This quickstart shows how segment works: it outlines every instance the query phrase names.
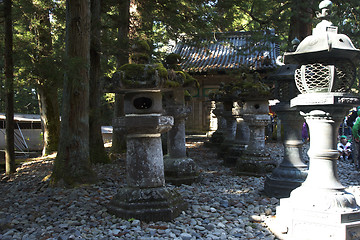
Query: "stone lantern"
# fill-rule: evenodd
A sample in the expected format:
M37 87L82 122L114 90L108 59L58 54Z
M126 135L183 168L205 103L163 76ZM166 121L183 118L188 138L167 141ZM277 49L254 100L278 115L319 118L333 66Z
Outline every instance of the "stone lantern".
M275 168L276 164L270 157L270 155L266 152L265 143L265 128L270 122L269 109L268 100L262 98L247 99L243 105L242 114L243 119L250 129L249 134L250 132L249 141L247 147L241 156L237 158L236 167L237 174L241 175L245 174L246 175L262 175L272 171Z
M224 141L221 143L218 154L219 157L223 158L223 164L230 167L236 165L236 159L241 152L240 145L236 142L237 118L238 113L234 107L234 103L235 99L230 99L232 100L227 100L223 101L224 110L222 114L225 123L224 136Z
M124 93L124 106L125 116L117 119L116 124L126 132L127 136L126 172L127 186L120 189L107 206L108 211L124 219L134 218L146 221L169 221L175 218L185 209L187 205L176 190L165 187L163 156L161 144L161 134L170 130L174 123L173 117L169 116L163 116L162 98L162 94L161 90L164 90L169 80L166 79L167 71L162 65L138 64L127 64L120 68L121 71L115 75L111 81L111 87L106 87L112 91Z
M224 133L226 129L226 121L223 116L224 110L224 106L222 102L215 102L215 110L214 108L213 113L216 117L217 119L217 128L215 132L211 135L211 137L207 143L206 141L206 145L210 147L214 146L218 148L220 145L224 140Z
M353 195L345 190L344 186L339 182L336 162L338 155L336 148L338 129L343 118L351 107L360 104L359 96L347 93L356 77L356 68L354 62L360 57L360 51L354 47L351 41L346 35L338 34L337 28L329 20L329 14L332 3L328 1L322 1L319 6L321 12L317 15L322 21L313 29L313 33L302 41L295 52L285 54L285 63L294 63L300 66L295 72L295 82L301 94L291 100L291 107L297 107L308 123L311 137L309 154L310 160L310 165L307 178L301 186L292 191L289 198L280 199L280 205L277 209L276 220L278 224L282 225L282 229L287 229L288 239L332 239L336 240L347 239L360 239L360 209Z
M244 146L244 150L249 143L250 137L250 130L243 118L243 107L244 103L240 101L239 101L235 103L236 112L238 113L237 123L236 132L236 141L240 144Z
M303 144L301 134L301 129L304 119L296 108L290 108L290 100L298 95L298 91L295 85L294 76L295 71L299 66L295 64L288 64L280 67L274 75L270 76L269 80L275 80L274 98L281 101L271 108L277 115L283 125L284 133L283 146L284 144L284 157L278 167L273 171L271 175L266 178L264 189L266 195L273 197L289 197L291 191L300 186L307 176L307 172L308 166L303 162L301 154Z
M164 156L164 160L165 174L166 181L176 185L187 184L191 184L197 180L199 176L199 173L197 165L194 160L187 156L186 151L185 126L185 121L187 117L191 110L190 108L185 106L184 88L180 87L168 92L165 94L166 104L166 113L174 118L174 125L171 130L167 134L167 143L168 155Z
M236 84L241 90L238 96L238 102L241 107L240 114L249 129L249 141L246 149L244 150L242 155L237 157L236 164L236 173L240 175L263 175L272 171L276 166L276 162L272 159L266 150L265 141L265 128L270 122L269 109L268 100L270 96L270 90L268 86L261 82L261 77L259 73L249 71L249 73L244 72L242 76L244 78Z
M168 72L168 76L177 84L172 84L171 90L164 93L164 102L166 114L172 116L174 119L174 124L171 130L167 134L167 145L168 155L164 156L164 164L165 178L167 182L177 185L186 184L191 184L198 179L199 175L198 167L194 160L187 156L186 151L185 126L185 121L192 109L186 106L185 105L185 89L195 88L198 87L198 83L196 79L192 77L187 73L183 72L178 64L181 60L180 56L176 54L169 54L166 58L166 64L169 69Z
M241 154L242 150L240 145L236 141L237 119L238 113L234 107L234 102L238 101L238 90L234 90L235 85L232 83L227 84L221 83L219 90L209 95L209 98L217 102L215 111L218 117L220 115L220 121L218 122L219 130L218 132L215 132L210 140L213 144L213 146L218 146L218 157L223 158L223 164L226 166L235 166L237 157Z

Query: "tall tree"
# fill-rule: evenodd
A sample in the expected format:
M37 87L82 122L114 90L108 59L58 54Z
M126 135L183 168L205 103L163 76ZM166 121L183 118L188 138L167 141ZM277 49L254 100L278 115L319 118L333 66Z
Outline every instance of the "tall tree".
M54 69L54 61L52 58L51 53L53 49L52 45L51 26L49 12L51 5L51 1L45 0L34 1L35 15L38 24L34 24L35 38L38 50L34 57L34 63L36 67L36 74L35 78L37 85L37 89L41 119L43 124L43 136L44 140L43 155L47 155L57 151L60 131L60 118L57 90L58 92L58 80L54 77L54 72L50 73L50 69Z
M67 16L67 56L69 64L64 82L60 141L57 155L55 162L51 180L53 185L62 183L69 187L87 183L92 183L96 181L96 177L91 165L89 154L89 76L90 54L90 0L66 0L67 6L66 5Z
M89 125L89 131L90 137L89 141L90 147L90 161L93 163L106 163L111 162L105 150L101 130L100 113L100 103L102 91L100 80L100 75L101 71L100 64L100 56L101 50L100 33L101 27L100 14L101 10L100 5L100 0L91 0L91 30L90 53L90 97L89 102L90 106Z
M134 0L122 0L114 2L107 1L108 5L105 7L115 9L114 13L111 18L109 22L113 22L109 25L114 30L113 39L117 39L112 44L116 44L117 48L115 49L108 47L108 54L114 55L115 59L115 64L114 69L118 68L125 64L129 63L129 39L130 17L130 3ZM114 127L112 138L112 152L117 153L124 152L126 148L126 137L123 131ZM124 114L124 109L123 94L115 94L114 114L114 118L122 117Z
M339 32L343 33L349 36L352 41L357 48L360 48L360 6L358 0L333 0L334 5L333 10L333 15L334 15L331 19L334 24L339 27Z
M59 108L58 91L61 86L63 72L61 68L61 60L59 52L62 54L64 47L58 44L56 39L61 39L58 28L58 14L64 8L50 0L16 0L15 14L21 15L21 18L17 17L15 23L16 39L15 37L16 49L15 47L16 54L17 84L25 86L30 85L30 89L32 93L36 91L38 102L36 114L40 112L44 132L43 137L44 141L43 156L57 151L60 128ZM21 90L26 88L21 86Z
M297 38L301 41L312 33L312 26L313 12L314 12L312 8L314 1L312 0L306 0L302 1L292 0L291 3L291 11L292 13L290 19L289 35L288 40L291 41L295 38Z
M4 18L5 40L5 76L6 106L6 136L5 134L6 142L5 154L6 162L6 174L10 174L16 171L15 161L14 142L14 102L13 71L13 37L12 14L12 0L4 0Z

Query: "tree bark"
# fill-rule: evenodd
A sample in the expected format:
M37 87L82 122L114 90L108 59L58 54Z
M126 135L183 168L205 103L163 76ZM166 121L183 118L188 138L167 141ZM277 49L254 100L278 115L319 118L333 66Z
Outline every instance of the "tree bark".
M39 104L40 114L43 127L43 138L44 144L42 154L44 156L51 154L57 151L59 140L60 130L59 107L57 96L57 88L52 86L39 85L37 87L38 98Z
M295 37L297 38L301 41L312 33L312 20L313 16L312 11L310 7L312 6L313 2L313 0L309 0L303 1L302 2L294 0L293 2L292 0L292 15L290 19L289 41L290 43Z
M101 23L100 18L100 0L91 0L91 31L90 54L90 97L89 101L90 105L89 126L89 131L90 137L89 141L90 147L90 161L93 163L109 163L110 160L105 150L101 131L100 114L101 116L100 107L100 103L102 91L100 80L100 53L101 51L100 34Z
M44 76L39 72L37 82L37 89L39 106L43 129L43 138L44 144L42 154L45 156L57 151L59 140L60 129L59 106L56 79L54 79L50 76ZM52 44L51 27L49 12L47 8L39 4L33 3L38 10L36 15L39 21L37 29L37 39L39 51L38 61L36 63L41 69L41 62L42 60L50 57L53 48Z
M125 64L129 63L129 32L130 4L130 0L121 0L119 4L119 13L118 36L118 50L116 54L117 62L117 66L120 67ZM126 139L123 131L115 128L113 129L112 146L112 152L116 153L120 153L125 151L126 147ZM115 119L119 117L124 116L124 99L123 94L116 94L115 96L114 115Z
M4 0L4 17L5 39L5 91L6 99L5 97L6 115L6 133L5 137L6 145L5 149L6 169L6 174L10 174L16 172L15 160L14 139L14 96L13 73L13 46L12 13L12 0Z
M67 0L67 53L68 61L70 65L64 80L63 97L63 103L60 138L58 153L55 162L52 177L52 185L64 185L68 187L76 186L82 184L94 183L97 177L91 167L89 152L89 76L90 54L90 0Z

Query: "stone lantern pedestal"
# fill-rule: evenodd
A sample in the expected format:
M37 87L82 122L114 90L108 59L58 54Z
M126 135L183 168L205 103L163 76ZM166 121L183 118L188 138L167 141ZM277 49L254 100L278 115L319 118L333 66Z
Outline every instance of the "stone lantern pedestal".
M248 126L244 120L242 116L239 116L239 118L237 118L237 124L236 137L236 141L240 144L244 146L249 144L250 136L250 130Z
M269 154L265 150L265 128L270 122L270 117L268 114L268 100L252 100L245 102L243 112L243 118L249 127L250 131L250 137L249 141L248 146L241 156L237 159L236 166L236 170L238 174L262 175L272 170L276 167L276 163L271 160Z
M307 172L308 166L303 162L301 154L303 143L301 137L301 129L304 119L295 108L290 108L290 103L281 103L276 105L272 108L276 113L283 125L284 133L284 139L283 143L284 147L284 157L278 167L274 169L271 175L266 178L264 189L266 195L279 198L289 197L291 191L298 187L303 183L307 176Z
M219 147L220 145L224 140L224 134L226 127L226 121L224 117L223 116L224 111L224 107L222 102L216 102L216 107L213 111L213 112L217 119L217 130L212 134L210 139L209 142L206 143L206 145L211 147L216 146L214 147Z
M250 136L250 130L246 122L244 121L243 116L243 103L239 101L240 102L237 102L235 106L237 114L238 114L236 121L237 121L236 132L235 141L240 145L242 150L245 150L249 142Z
M174 118L174 125L168 133L167 146L168 150L168 154L164 158L165 177L166 181L176 185L186 184L190 184L197 180L199 175L197 166L195 162L191 158L187 157L186 151L185 138L185 122L186 118L190 112L190 108L186 107L184 103L184 92L183 88L179 88L172 91L167 95L166 102L166 113ZM172 96L167 96L170 94Z
M280 199L280 205L277 209L276 219L277 223L288 229L287 236L291 239L307 240L314 239L360 239L360 209L353 195L347 192L338 179L337 168L336 162L338 155L336 148L338 129L342 120L349 108L360 103L360 98L346 93L334 93L310 93L302 94L292 100L291 105L296 106L302 113L308 123L311 136L309 153L310 161L308 176L303 184L292 192L289 198Z
M243 149L236 141L237 125L237 120L238 114L237 109L233 108L233 103L232 101L230 102L224 102L224 111L222 115L222 116L225 120L226 124L226 126L224 130L224 140L220 147L218 155L219 157L223 158L225 167L226 166L235 166L237 157L240 155Z
M161 133L170 130L174 123L172 116L162 116L162 96L160 90L150 90L134 89L125 92L125 117L118 119L119 128L124 128L127 134L126 178L127 180L127 187L120 189L110 202L108 206L108 211L124 219L134 218L146 221L170 221L179 215L186 207L186 203L176 191L165 187L163 156L161 145Z

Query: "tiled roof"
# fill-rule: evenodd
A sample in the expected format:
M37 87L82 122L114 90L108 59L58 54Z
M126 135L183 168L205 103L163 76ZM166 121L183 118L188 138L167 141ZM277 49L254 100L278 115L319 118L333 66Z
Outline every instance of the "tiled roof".
M274 36L274 34L265 34L263 36L260 40L256 40L250 32L237 32L233 33L218 33L214 35L217 37L210 41L205 42L204 46L200 47L179 43L174 47L173 52L179 54L182 58L181 66L183 70L194 73L200 73L237 70L241 66L245 66L257 70L262 70L276 68L276 59L280 53L278 44L272 41L267 40L269 35Z

